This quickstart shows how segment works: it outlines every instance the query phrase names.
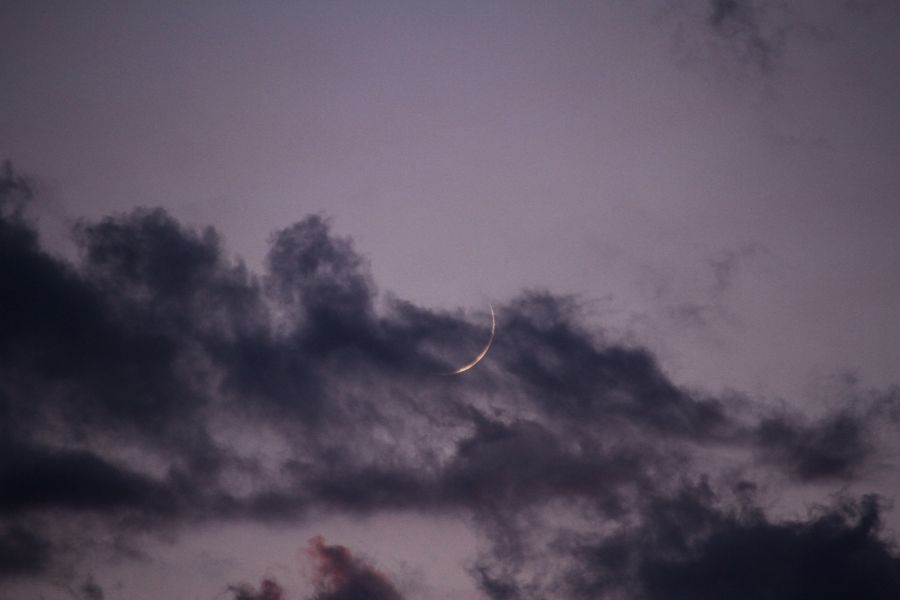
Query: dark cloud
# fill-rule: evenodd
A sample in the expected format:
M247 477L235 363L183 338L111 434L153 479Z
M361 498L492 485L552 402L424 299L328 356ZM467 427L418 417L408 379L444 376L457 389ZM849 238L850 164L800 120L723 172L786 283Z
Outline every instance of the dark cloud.
M652 485L652 470L665 463L677 464L677 457L661 457L651 448L638 444L624 444L607 449L589 439L567 439L533 422L516 422L506 425L484 419L474 434L459 443L454 461L447 467L443 489L443 497L458 500L460 504L499 515L554 500L591 503L604 513L615 515L625 512L624 506L631 495Z
M726 508L706 482L684 487L672 496L654 498L641 509L641 525L607 537L602 543L563 546L579 557L581 567L562 576L559 582L577 597L628 597L646 600L710 600L720 598L794 600L803 598L846 599L859 598L888 599L900 594L900 559L892 545L881 536L879 500L871 496L813 512L807 519L775 521L767 519L758 505Z
M233 600L285 600L284 590L278 583L270 579L266 579L261 582L259 589L255 589L247 585L229 587L229 591L233 594Z
M763 419L756 430L756 438L763 461L780 467L792 476L802 481L827 480L831 479L850 480L866 465L874 450L870 434L870 428L863 418L848 412L828 416L814 423L804 423L795 418L785 417Z
M18 220L22 218L22 212L27 202L33 199L35 195L35 182L30 178L16 172L11 161L5 159L2 164L2 173L0 173L0 209L4 218Z
M607 421L614 418L619 423L643 427L664 435L711 438L730 434L731 424L718 400L694 396L673 384L660 368L653 355L644 348L602 343L579 319L577 308L570 300L543 293L524 294L504 311L503 336L497 343L497 358L518 383L526 387L528 398L538 403L541 410L549 415L574 419L582 423L586 420Z
M101 431L127 433L155 448L191 448L190 459L198 460L212 456L209 439L195 417L207 400L202 371L192 360L192 331L205 320L200 315L202 307L194 308L170 288L170 282L148 275L144 281L133 257L115 261L108 255L113 251L94 252L100 244L98 232L89 228L85 234L86 262L82 271L40 250L35 233L19 218L0 223L0 247L9 260L0 265L0 275L5 283L0 302L3 322L0 331L0 351L7 411L20 432L41 427L49 421L59 420L74 438ZM135 214L129 220L159 226L161 213ZM138 234L131 254L141 256L151 251ZM171 240L161 239L159 245L171 244ZM170 229L176 226L168 219Z
M314 584L317 589L312 600L402 600L402 596L387 577L354 556L346 547L338 545L327 545L321 536L311 539L307 552L314 562L316 567Z
M651 448L641 444L631 444L605 449L594 440L588 438L566 442L564 437L533 421L500 422L474 412L472 418L475 429L457 443L452 458L436 470L374 466L342 469L332 466L318 474L309 474L304 481L316 503L347 511L364 512L380 509L422 509L439 510L465 507L484 515L514 514L527 508L554 500L590 503L609 513L621 513L626 499L638 489L651 485L651 471L664 464L676 465L678 456L662 457Z
M50 542L33 532L18 526L8 526L0 531L0 578L6 578L16 576L32 576L42 574L49 565L51 547Z
M125 538L133 531L176 530L199 522L300 520L313 515L402 511L464 515L483 535L485 545L469 569L486 594L502 600L541 596L553 582L587 595L640 587L653 600L683 584L680 574L712 560L705 548L755 532L767 543L783 534L796 545L820 543L827 553L833 538L811 535L821 517L790 523L769 520L752 500L709 483L684 488L683 477L717 472L717 452L747 467L775 468L800 482L853 481L875 453L867 413L837 412L818 421L764 411L739 393L718 397L677 385L647 348L614 340L593 325L576 299L530 290L505 303L497 302L498 333L487 359L463 378L444 375L486 339L488 318L431 310L378 293L364 258L319 215L274 233L265 271L257 276L226 254L215 230L187 228L162 210L142 209L78 226L79 260L71 262L46 252L26 215L32 187L7 167L0 185L0 536L0 574L39 575L53 565L56 549L73 547L51 523L64 518L87 539L103 526ZM401 597L387 579L344 549L317 539L309 551L318 563L317 600ZM874 525L865 534L867 550L853 557L879 571L893 555ZM281 587L269 580L259 588L230 588L237 599L281 598ZM723 4L716 19L723 28L738 8ZM722 282L730 279L734 259L715 265ZM856 530L856 521L842 514L833 531ZM558 522L584 523L577 536ZM709 569L712 579L729 576Z
M364 561L354 555L347 547L339 545L328 545L321 536L316 536L309 541L306 554L313 564L312 584L315 590L308 600L403 600L403 597L386 575L382 574ZM229 586L229 590L233 595L233 600L286 600L285 592L277 582L271 579L264 579L257 590L248 585Z
M169 490L163 485L135 472L120 468L89 452L73 450L54 450L38 447L6 446L0 460L0 513L16 513L28 510L62 508L76 510L97 510L102 511L126 508L135 508L152 513L162 512L175 513L174 501Z
M105 594L103 587L96 582L92 576L89 576L79 588L80 595L85 600L104 600Z
M891 546L879 538L880 518L876 499L870 497L814 517L807 521L774 523L761 519L741 520L720 515L703 515L709 522L702 536L680 552L644 559L640 569L640 578L647 600L734 598L741 599L770 598L774 600L808 598L835 600L853 598L886 599L900 597L900 560Z
M339 327L335 335L320 339L312 335L312 343L328 343L322 350L327 350L331 344L341 345L349 340L358 340L354 327L365 327L364 323L372 319L374 289L363 260L355 250L350 240L337 238L332 235L325 220L319 216L312 216L276 234L267 260L270 274L270 286L283 307L295 311L303 321L303 325L319 332L320 327Z

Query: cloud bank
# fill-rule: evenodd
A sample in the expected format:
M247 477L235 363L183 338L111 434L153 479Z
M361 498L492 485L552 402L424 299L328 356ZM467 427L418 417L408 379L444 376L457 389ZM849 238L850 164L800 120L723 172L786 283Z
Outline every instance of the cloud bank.
M817 419L769 408L740 393L720 397L677 385L647 348L615 340L589 320L577 299L534 289L496 305L499 330L487 360L463 377L442 375L467 359L487 336L487 315L436 311L380 293L353 241L333 234L328 220L315 214L274 234L264 273L253 273L227 253L215 230L187 228L162 210L144 209L78 225L79 259L71 262L46 252L26 213L33 186L7 166L0 187L0 571L1 580L48 577L79 560L71 539L98 539L105 530L123 537L188 530L199 523L302 521L321 515L396 512L461 515L483 533L483 547L469 569L485 595L500 600L537 597L619 598L883 598L900 596L900 559L880 527L884 501L877 496L842 499L796 519L766 513L756 478L782 486L845 485L870 467L878 447L872 419L890 412L884 403L855 405ZM396 585L342 548L316 539L308 552L317 563L316 600L401 599ZM234 598L283 598L279 584L267 579L260 588L232 587ZM103 594L101 586L92 580L90 594Z

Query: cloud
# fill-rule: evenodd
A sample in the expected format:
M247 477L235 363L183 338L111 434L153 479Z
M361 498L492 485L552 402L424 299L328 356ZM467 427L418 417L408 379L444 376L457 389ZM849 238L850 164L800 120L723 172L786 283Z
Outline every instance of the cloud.
M364 561L358 558L345 546L326 544L323 537L317 536L309 541L306 554L314 566L311 582L315 590L308 600L403 600L403 597L386 575L382 574ZM286 600L285 592L277 582L271 579L264 579L257 590L248 585L229 586L229 590L233 595L233 600Z
M763 70L770 70L782 52L785 40L785 30L780 27L767 29L765 19L767 10L772 10L772 2L758 2L754 0L710 0L709 23L714 32L724 40L728 41L732 49L740 58L756 65Z
M554 582L572 598L627 597L648 600L703 600L727 597L741 599L770 598L774 600L801 598L849 599L854 598L894 598L900 591L900 558L893 547L881 537L880 502L874 495L816 510L804 519L770 521L753 501L729 506L715 494L707 482L687 484L673 494L654 498L642 506L640 524L617 532L594 544L572 536L556 544L556 550L577 558L577 567L562 572ZM494 598L504 597L504 587Z
M40 576L71 555L73 530L81 541L113 532L124 539L137 532L186 530L197 523L297 521L327 514L369 515L385 511L460 515L482 533L484 545L469 570L487 595L503 599L541 596L564 578L569 590L619 590L639 584L661 599L654 580L678 586L678 569L705 559L705 545L745 531L788 531L804 539L819 517L793 523L770 519L756 503L724 490L720 455L744 468L785 473L798 484L854 481L876 453L868 414L840 410L817 421L764 410L754 399L736 394L718 397L678 385L646 347L613 339L586 316L577 299L533 289L496 304L498 331L487 360L461 378L442 375L486 338L488 320L379 296L366 261L350 239L335 236L327 219L314 214L274 234L264 272L256 274L228 256L215 230L188 228L160 209L141 209L77 226L78 260L67 261L46 251L27 215L30 185L9 168L0 180L0 508L0 575ZM400 596L387 579L344 549L317 539L309 549L319 566L317 600ZM874 569L894 555L873 526L866 534ZM273 580L258 588L231 588L237 598L279 598L284 593ZM732 261L720 265L723 279L732 271ZM684 480L699 477L705 484L685 487ZM66 519L66 531L53 527L53 519Z
M49 564L51 547L49 541L40 537L32 531L13 525L0 530L0 579L17 576L30 576L42 574Z
M866 465L874 450L869 434L870 428L863 418L847 412L831 415L814 423L804 423L788 417L762 419L755 433L763 460L779 467L802 481L831 480L851 480Z
M79 590L81 597L85 600L104 600L105 594L103 587L98 584L93 578L92 576L89 576L80 587Z
M270 579L263 579L258 590L246 585L242 586L230 586L229 590L233 595L233 600L285 600L284 590L278 583Z
M790 50L801 44L812 42L818 44L827 43L835 37L834 31L840 29L845 21L861 11L852 9L852 4L835 0L817 3L792 3L781 0L709 0L703 3L675 1L667 4L668 12L676 22L675 47L681 61L700 67L715 65L714 76L730 78L736 75L754 80L762 76L768 81L783 72Z
M316 565L314 585L317 588L312 600L403 600L401 595L387 577L354 556L346 547L338 545L327 545L322 537L315 537L310 542L307 552Z
M120 508L137 508L149 512L175 512L174 500L163 485L137 473L119 468L90 452L19 446L6 446L0 460L0 513L16 513L26 510L61 508L75 510L112 510Z
M603 424L612 420L621 425L630 425L665 436L713 439L731 433L732 424L719 400L692 393L674 384L662 370L655 357L646 348L605 342L584 323L577 305L572 299L559 297L545 292L523 294L504 308L503 337L495 341L497 348L494 358L519 386L523 386L525 397L534 402L542 413L555 419Z
M804 521L769 522L762 518L742 519L720 514L704 515L709 520L708 531L680 551L643 558L639 576L648 600L665 600L677 598L771 598L775 600L805 597L828 599L858 598L885 599L900 596L900 562L893 548L879 537L880 518L877 498L867 497L858 502L845 504Z

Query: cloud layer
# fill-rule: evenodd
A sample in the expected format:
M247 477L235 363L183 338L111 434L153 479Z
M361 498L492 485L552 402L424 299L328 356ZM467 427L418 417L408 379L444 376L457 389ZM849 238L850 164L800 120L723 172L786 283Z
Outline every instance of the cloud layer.
M55 523L64 520L87 539L105 529L126 537L144 532L185 530L198 523L300 521L319 514L371 514L401 511L463 515L484 533L483 550L469 569L485 594L496 599L560 596L592 598L800 598L897 597L899 558L879 530L881 503L876 496L850 500L795 520L767 514L757 496L755 477L798 484L847 484L869 467L877 447L870 423L887 405L851 405L817 420L767 407L739 394L719 398L672 382L649 349L612 339L586 316L577 299L533 290L496 305L499 330L487 360L462 377L443 374L469 359L487 336L488 316L436 311L378 293L365 261L351 240L334 235L327 220L315 214L274 234L265 272L257 275L229 256L215 230L187 228L162 210L142 209L78 226L79 261L72 263L47 253L26 216L32 186L8 167L0 184L0 445L0 578L44 577L79 558ZM382 574L319 538L309 548L318 565L317 600L401 599L401 592ZM278 583L267 580L260 589L233 587L234 598L282 598ZM720 2L723 22L737 11Z

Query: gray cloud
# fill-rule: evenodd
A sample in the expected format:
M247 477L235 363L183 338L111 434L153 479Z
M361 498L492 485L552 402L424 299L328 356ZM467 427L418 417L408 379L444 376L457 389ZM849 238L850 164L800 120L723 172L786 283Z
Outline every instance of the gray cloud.
M346 546L326 544L324 538L318 536L309 541L305 556L312 562L314 572L312 583L315 590L308 600L403 600L403 596L387 576L356 556ZM234 600L286 600L285 591L274 579L264 579L257 590L248 585L228 586Z
M80 595L85 600L104 600L105 594L103 587L98 584L93 578L92 576L89 576L79 588Z
M37 533L21 527L12 525L0 530L0 578L19 576L31 576L41 574L48 565L50 558L51 546L49 541L41 537Z
M786 416L763 419L756 431L756 438L764 461L781 467L791 475L804 481L827 480L831 479L851 480L868 461L874 451L873 442L869 436L870 428L864 417L847 412L829 416L814 423L806 423Z
M326 544L323 538L317 537L311 540L307 553L315 563L316 570L315 579L316 592L312 598L316 600L402 600L402 596L393 584L387 577L356 557L344 546Z
M756 77L761 75L767 78L783 74L788 53L793 47L807 42L826 43L834 38L834 25L830 20L836 14L845 19L866 10L855 10L851 4L835 2L804 6L779 0L708 0L700 10L700 3L674 3L675 12L680 18L676 41L682 58L697 66L708 64L716 64L718 76L734 77L734 75Z
M728 41L732 49L740 58L756 65L763 70L771 70L783 51L785 32L783 27L767 28L765 23L766 11L773 9L771 2L757 2L753 0L711 0L710 7L709 21L712 28L721 38Z
M113 510L121 508L138 508L149 513L176 513L174 494L164 485L139 474L117 467L98 456L86 451L68 450L55 450L31 446L5 446L0 465L0 513L15 514L22 511L59 508L75 510Z
M891 546L879 537L880 523L878 499L871 497L844 504L799 521L770 522L756 511L741 516L710 507L706 490L694 490L653 508L647 518L648 532L667 532L664 536L651 533L638 546L637 584L647 600L664 600L678 598L704 599L721 597L786 599L808 597L835 599L844 598L893 598L900 592L900 562Z
M707 565L706 544L754 535L829 548L833 537L813 535L820 517L791 524L771 520L736 496L727 502L708 484L684 487L684 474L716 470L710 456L721 448L807 482L853 479L870 461L869 420L842 411L813 423L800 416L768 413L743 396L716 397L675 384L646 347L613 341L587 320L576 299L533 290L496 306L500 326L488 360L462 378L443 375L486 336L486 323L379 295L366 263L349 239L334 236L326 219L314 215L274 234L265 273L253 274L239 261L228 258L215 230L187 228L163 211L143 209L77 226L80 260L70 263L44 251L24 209L32 195L28 182L8 169L0 187L0 404L3 457L0 461L0 574L36 576L54 567L56 535L47 525L14 526L15 519L60 513L77 524L86 514L122 534L208 522L300 520L311 514L363 514L403 510L462 513L484 532L485 547L470 570L487 594L501 599L540 595L593 548L592 569L568 576L572 589L603 591L641 585L648 598L665 598L661 589L678 589L682 570L699 561L712 581L725 576ZM319 600L374 596L394 600L400 597L390 582L335 547L318 544L315 553L338 577L319 591ZM866 528L863 558L881 570L895 558L874 527ZM288 449L287 458L272 459L262 442L248 450L239 436L265 431ZM589 544L550 524L554 515L589 521ZM236 598L278 598L282 590L273 583L232 589ZM563 565L537 569L541 555L556 550ZM857 528L849 517L834 526L835 535Z
M791 599L811 597L834 599L895 597L900 590L900 560L891 544L883 538L880 518L882 503L875 495L855 501L846 500L812 511L805 519L771 520L753 498L753 484L739 481L728 494L717 494L706 480L685 484L669 493L644 498L636 508L635 525L622 527L592 540L590 533L564 531L539 554L538 565L530 566L531 572L549 568L542 578L521 577L525 569L517 568L507 560L493 558L476 565L475 576L486 595L496 599L544 597L548 593L572 598L633 598L641 600L710 600L721 597Z
M275 581L270 579L266 579L261 582L259 589L255 589L249 585L229 586L229 591L233 596L233 600L285 600L284 589Z

